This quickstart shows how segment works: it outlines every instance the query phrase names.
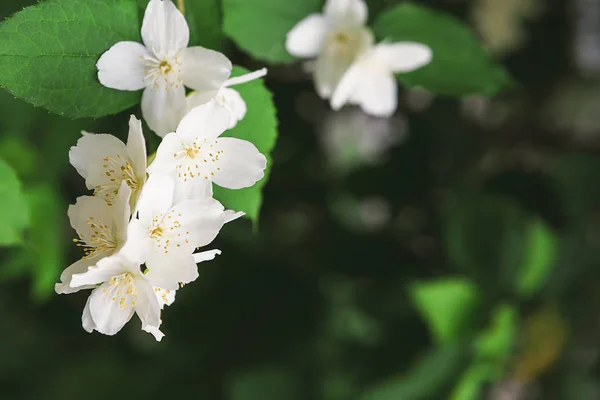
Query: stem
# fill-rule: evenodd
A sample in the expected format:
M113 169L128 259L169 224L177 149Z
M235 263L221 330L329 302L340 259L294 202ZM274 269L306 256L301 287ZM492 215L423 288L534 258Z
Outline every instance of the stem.
M184 0L177 0L177 7L182 14L184 14L185 7L184 2Z

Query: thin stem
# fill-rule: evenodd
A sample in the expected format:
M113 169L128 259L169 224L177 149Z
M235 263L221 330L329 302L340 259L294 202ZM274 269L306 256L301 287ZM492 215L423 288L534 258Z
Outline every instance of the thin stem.
M184 13L185 8L184 1L185 0L177 0L177 6L179 10L183 15Z

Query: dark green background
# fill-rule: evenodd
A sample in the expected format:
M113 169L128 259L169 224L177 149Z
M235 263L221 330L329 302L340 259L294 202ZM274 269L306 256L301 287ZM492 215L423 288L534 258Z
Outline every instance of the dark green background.
M495 305L510 304L519 312L517 337L495 379L483 386L484 391L517 386L527 393L509 399L600 399L600 295L600 122L598 74L581 74L573 59L576 23L573 0L547 0L538 19L523 22L529 42L501 59L517 82L516 88L500 95L483 114L455 99L437 98L424 111L414 109L402 91L399 112L407 118L408 134L376 165L355 164L351 170L335 168L323 147L324 123L332 118L327 103L316 98L311 84L297 67L271 67L267 84L274 93L281 132L273 155L272 176L264 191L264 202L257 234L247 220L227 225L213 246L224 251L215 261L200 265L200 278L177 293L177 301L163 312L164 341L157 343L133 320L114 338L82 331L80 317L87 293L59 297L48 289L61 272L40 270L40 260L54 251L53 246L39 250L34 233L25 249L0 249L0 399L175 399L246 400L447 399L473 358L470 344L477 333L489 325ZM79 258L78 249L69 242L74 233L67 224L66 206L85 192L84 182L68 164L68 148L75 144L80 130L112 132L124 139L130 111L98 120L65 120L12 98L7 92L0 92L0 156L17 165L26 188L58 192L41 210L57 208L61 216L46 227L67 250L66 264ZM457 313L453 318L466 320L459 339L449 347L439 347L408 296L412 283L465 276L476 284L481 296L475 312ZM534 296L524 298L515 292L527 227L535 220L543 220L556 237L553 267ZM355 204L374 197L388 204L391 218L376 226L363 223ZM421 1L467 20L474 1ZM252 69L262 66L229 43L224 44L234 63ZM34 1L3 0L0 15L7 16ZM379 0L372 3L371 14L395 2ZM400 135L404 125L395 120L387 129ZM373 391L382 382L393 382L387 393ZM23 154L15 152L13 143L33 149ZM418 364L426 353L435 357L429 363ZM350 131L345 152L353 154ZM148 131L149 148L158 143Z

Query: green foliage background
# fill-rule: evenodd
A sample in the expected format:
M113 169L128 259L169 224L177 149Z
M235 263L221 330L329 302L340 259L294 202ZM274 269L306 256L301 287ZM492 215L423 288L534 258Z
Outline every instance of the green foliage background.
M383 131L403 138L385 154L363 163L362 148L352 148L352 130L368 136L377 134L382 123L344 111L334 116L281 45L285 32L306 14L320 10L320 1L255 0L185 1L193 43L223 51L246 70L269 66L267 85L276 104L279 136L275 145L275 116L269 108L252 112L231 134L252 138L265 153L273 148L270 181L250 201L258 226L245 219L225 227L215 244L224 254L201 267L199 280L178 292L176 303L163 312L165 339L159 345L133 321L116 337L84 333L79 320L86 293L60 297L51 290L62 269L80 256L66 214L67 205L86 192L83 181L68 164L68 151L83 130L126 136L128 114L140 115L137 94L106 91L96 84L92 61L117 39L137 40L140 25L130 24L127 14L140 16L147 1L97 0L94 7L119 23L122 37L99 35L93 17L72 44L78 50L83 42L90 46L86 76L66 76L74 92L52 91L62 70L65 47L39 62L29 61L37 43L23 47L13 40L32 21L48 22L32 9L15 21L0 25L0 86L9 88L0 97L0 399L200 398L214 400L450 400L500 399L499 394L512 389L513 399L600 399L599 370L600 252L600 124L583 111L597 94L596 80L580 73L566 55L573 52L566 0L550 0L536 21L526 26L529 40L502 60L507 71L482 47L471 22L472 10L481 0L404 2L369 0L371 25L380 39L428 41L438 58L430 67L399 77L401 84L423 86L440 94L428 107L418 106L423 92L402 90L399 114ZM344 120L340 151L352 167L335 165L328 146L328 122ZM32 0L5 0L0 7L0 16L6 17L36 2ZM258 81L238 88L244 97L266 100L269 96ZM54 19L81 17L80 0L69 0L71 9L53 8ZM460 99L468 94L496 94L507 85L511 87L482 109L482 99ZM46 25L38 39L71 37ZM239 199L224 191L216 194L234 206ZM117 112L116 116L74 120L63 117L96 117ZM372 198L380 199L376 209L363 206ZM148 130L149 149L159 144ZM382 208L387 216L374 223ZM52 10L50 1L38 5Z

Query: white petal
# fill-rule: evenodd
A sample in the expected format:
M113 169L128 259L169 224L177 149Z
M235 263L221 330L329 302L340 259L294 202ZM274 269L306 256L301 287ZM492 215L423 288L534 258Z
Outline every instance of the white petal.
M324 16L320 14L312 14L299 22L287 35L286 40L286 50L292 55L297 57L306 58L316 57L320 52L329 27Z
M76 287L88 285L93 285L103 283L109 281L111 278L122 274L128 272L124 265L124 262L122 258L118 256L109 256L111 257L106 257L98 261L96 265L89 267L86 272L73 275L71 281L71 287Z
M187 200L182 202L174 206L172 210L173 215L177 216L181 215L178 219L181 223L181 231L186 233L180 237L182 238L186 237L191 249L190 255L194 248L202 247L213 241L218 234L225 222L224 208L217 200L210 198L203 198L205 199ZM184 248L184 242L180 245ZM172 242L178 244L176 240Z
M91 289L95 287L95 285L87 285L74 288L70 286L72 277L74 274L78 274L85 273L89 267L95 265L102 257L100 256L87 259L85 258L78 261L74 263L65 269L62 273L60 277L61 283L55 284L55 290L57 294L67 294L74 293L81 290L87 289Z
M189 38L189 27L183 15L170 0L151 0L146 8L141 31L141 36L146 47L154 52L158 58L175 56L180 51L188 46Z
M213 100L203 105L194 108L185 116L177 128L176 133L185 142L189 142L194 141L198 138L205 138L210 139L215 138L222 134L229 126L231 117L229 111L220 106L216 101Z
M157 299L160 306L161 310L163 309L165 305L170 306L175 300L176 290L170 290L157 287L154 287L154 291Z
M155 217L164 215L171 207L173 203L174 185L173 179L167 175L161 174L151 174L141 193L137 206L139 219L143 227L150 227L152 221Z
M337 86L330 101L332 109L337 111L346 104L354 102L354 98L361 84L362 75L366 73L361 63L357 63L349 68Z
M246 212L240 211L241 212L236 212L232 210L225 210L224 214L225 222L226 223L228 223L238 219L244 216Z
M109 50L102 54L96 65L98 70L98 78L101 84L107 87L120 90L133 91L141 90L146 87L145 78L145 58L151 56L147 49L140 43L128 41L123 41L115 44Z
M140 265L146 262L149 253L153 250L154 242L149 236L149 231L147 227L143 227L138 219L133 219L129 224L127 228L127 240L123 246L118 252L119 255L135 264Z
M400 73L404 73L412 71L422 67L430 63L432 59L432 51L428 46L418 43L405 42L407 43L399 42L401 43L393 43L389 44L385 43L377 45L375 50L378 54L377 56L385 63L392 72Z
M131 215L130 200L132 191L126 181L122 181L117 196L112 204L113 212L113 223L115 235L119 240L119 245L125 242L127 235L127 226L130 220Z
M366 113L378 117L388 117L394 114L397 108L397 83L395 77L390 73L378 73L380 74L368 75L359 87L358 92L354 95L362 110Z
M110 183L110 177L106 176L103 161L107 156L117 161L120 157L126 157L128 152L125 144L115 136L107 134L103 134L85 133L77 142L76 146L71 147L69 154L70 163L74 166L80 175L85 179L88 189L92 189L98 185L104 185Z
M176 184L175 197L175 204L186 200L204 199L213 197L212 181L210 180L198 178L185 180L185 179L178 179Z
M185 145L180 135L173 132L165 136L158 147L155 159L147 169L149 174L171 174L176 171L176 167L185 157L184 150L185 152Z
M131 115L129 122L129 132L127 142L127 148L134 172L141 182L144 182L146 177L146 168L147 156L145 139L144 139L141 121L137 119L134 115Z
M188 94L186 99L187 103L187 109L189 113L192 109L196 107L207 103L215 98L210 92L201 92L193 91Z
M351 61L344 59L331 56L327 54L321 54L317 59L315 65L314 78L316 91L322 99L329 99L344 74L351 64Z
M160 328L149 326L143 326L142 329L143 330L148 333L152 334L155 338L156 340L160 342L165 335L158 329Z
M97 329L95 324L92 318L90 308L90 302L91 296L89 296L87 300L83 311L82 318L82 325L83 329L89 333L90 333L94 330Z
M327 1L324 7L324 14L337 25L363 25L367 22L368 14L368 9L364 0L327 0Z
M186 110L186 106L185 89L183 85L159 87L152 86L145 89L142 96L141 106L143 115L148 125L158 136L163 137L168 133L173 132L185 114Z
M222 88L217 98L220 103L229 111L231 119L229 129L231 129L237 125L237 122L243 119L247 111L247 106L245 102L239 93L235 90L231 88Z
M190 252L172 250L167 254L160 252L151 253L151 255L146 263L148 270L144 275L153 286L176 291L179 287L179 283L188 283L194 281L198 276L198 272L196 264Z
M266 76L268 71L266 67L258 70L251 72L238 76L230 78L224 83L224 87L228 87L241 84L247 83L261 78Z
M216 151L220 151L219 160L214 163L215 168L213 182L223 187L231 189L239 189L252 186L258 181L263 178L267 162L266 157L260 153L256 147L251 143L247 141L234 138L219 138L215 143L215 147ZM220 167L220 170L215 169Z
M134 311L133 307L127 306L122 308L120 305L120 298L122 297L117 295L117 288L105 282L91 293L89 301L89 306L90 314L95 325L95 329L101 333L108 335L113 335L120 331L125 324L130 320L133 315Z
M231 61L224 55L216 51L197 46L183 49L178 56L178 61L181 67L179 78L183 81L184 85L197 91L209 93L214 98L231 73L232 67Z
M220 250L214 249L216 250L211 250L197 253L193 254L194 261L197 263L201 263L201 262L213 260L216 256L221 254Z
M68 214L71 225L77 232L81 239L85 240L89 240L96 229L90 225L96 221L103 225L108 225L110 232L114 231L113 223L114 219L113 215L114 209L109 206L103 199L93 196L82 196L77 198L75 205L70 205L68 209Z
M160 316L160 312L161 308L152 286L143 278L135 279L135 286L136 292L134 309L142 323L142 329L153 334L155 328L157 331L161 323ZM163 335L161 334L155 337L159 342Z

